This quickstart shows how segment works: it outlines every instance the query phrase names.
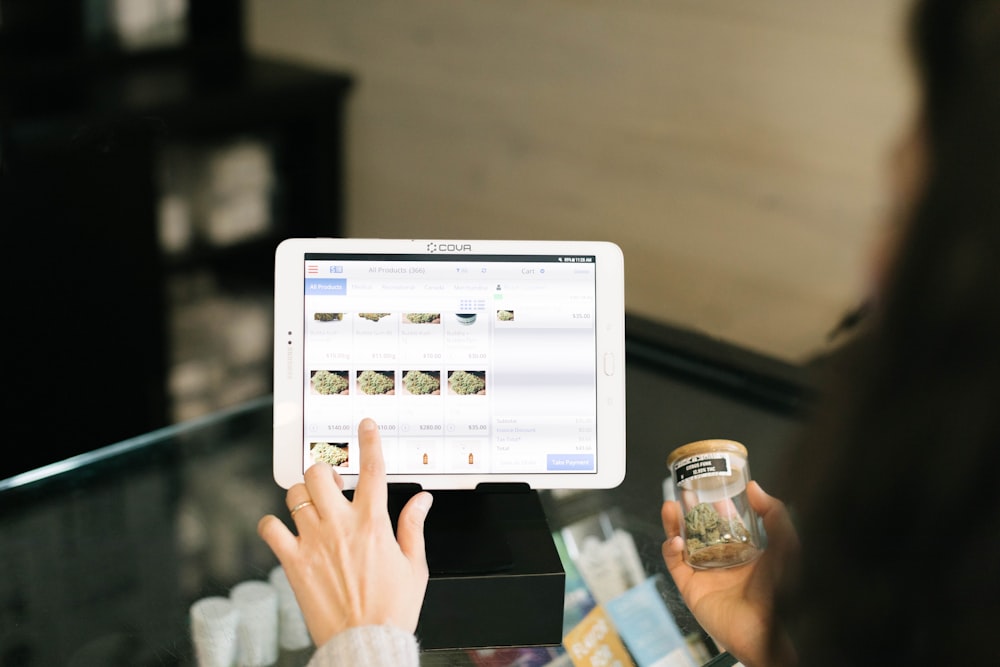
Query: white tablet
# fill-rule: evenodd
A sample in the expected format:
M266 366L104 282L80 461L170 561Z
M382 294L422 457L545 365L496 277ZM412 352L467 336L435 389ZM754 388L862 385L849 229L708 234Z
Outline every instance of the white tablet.
M487 483L523 483L532 488L611 488L621 483L625 472L624 294L623 257L619 247L609 242L340 239L288 239L278 246L275 260L274 477L285 488L303 480L304 470L320 459L338 467L347 488L355 488L358 473L357 424L367 416L379 424L389 482L415 483L426 489L472 489Z

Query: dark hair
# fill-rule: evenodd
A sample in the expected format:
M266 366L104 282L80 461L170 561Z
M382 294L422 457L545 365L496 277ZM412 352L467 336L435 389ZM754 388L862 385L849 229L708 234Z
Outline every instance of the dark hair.
M927 174L872 317L865 330L831 362L820 400L789 463L786 486L775 490L787 500L800 530L801 557L778 592L775 628L789 632L803 666L991 664L997 660L992 634L1000 624L1000 329L1000 0L923 0L914 7L910 41L921 85L922 136L927 155Z

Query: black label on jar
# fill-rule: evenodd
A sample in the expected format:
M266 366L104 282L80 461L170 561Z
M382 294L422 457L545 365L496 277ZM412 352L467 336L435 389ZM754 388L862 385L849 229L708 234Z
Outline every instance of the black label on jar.
M726 453L711 453L696 455L686 458L674 465L675 482L681 485L686 479L711 476L731 476L731 471L729 457Z

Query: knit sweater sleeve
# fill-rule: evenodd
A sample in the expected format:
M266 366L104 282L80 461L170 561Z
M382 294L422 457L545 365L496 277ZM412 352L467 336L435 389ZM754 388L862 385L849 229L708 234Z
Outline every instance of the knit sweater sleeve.
M354 627L337 634L316 650L307 667L419 667L419 651L415 635L389 625Z

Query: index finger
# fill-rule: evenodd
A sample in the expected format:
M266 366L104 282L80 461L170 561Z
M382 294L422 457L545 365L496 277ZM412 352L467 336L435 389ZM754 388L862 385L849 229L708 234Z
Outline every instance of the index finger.
M355 501L363 503L371 509L382 511L387 509L388 496L385 466L380 437L377 424L371 418L365 418L360 423L358 429L360 456L360 470L354 497Z

